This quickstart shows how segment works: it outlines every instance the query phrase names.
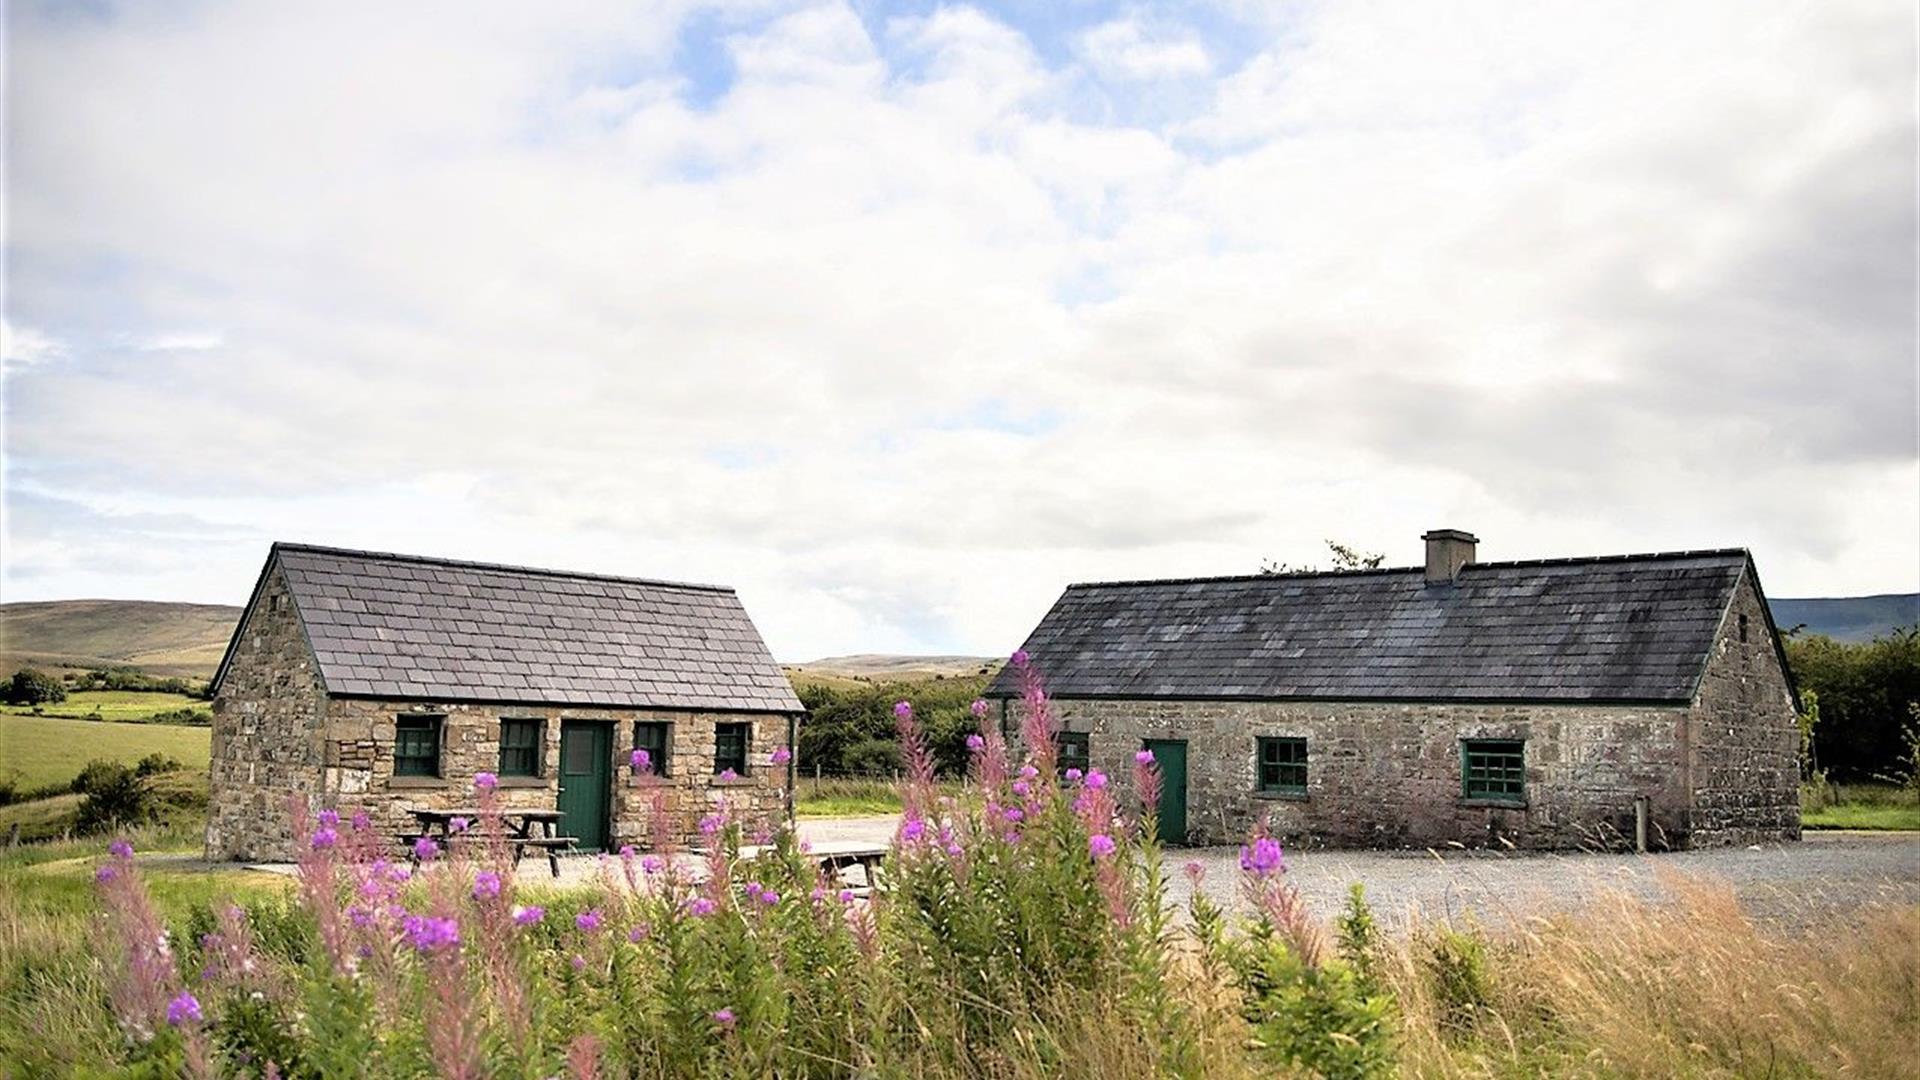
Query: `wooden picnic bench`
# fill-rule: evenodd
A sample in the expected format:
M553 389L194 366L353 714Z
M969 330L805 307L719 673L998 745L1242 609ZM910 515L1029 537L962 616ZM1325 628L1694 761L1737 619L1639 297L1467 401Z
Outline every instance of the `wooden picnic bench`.
M857 894L864 895L873 887L881 864L888 852L888 847L852 841L824 841L813 845L807 856L816 861L822 870L830 879L852 887ZM741 849L741 857L751 860L769 852L771 848L750 846ZM844 879L844 871L857 866L863 871L863 881L856 886Z
M553 877L559 878L558 854L577 846L577 837L558 835L557 826L564 814L560 809L495 809L505 828L503 839L512 848L512 864L516 871L527 850L545 852ZM450 846L460 834L453 832L452 821L464 818L470 823L477 823L484 813L478 808L410 808L409 812L420 825L419 831L402 837L401 841L409 846L422 837L431 838Z

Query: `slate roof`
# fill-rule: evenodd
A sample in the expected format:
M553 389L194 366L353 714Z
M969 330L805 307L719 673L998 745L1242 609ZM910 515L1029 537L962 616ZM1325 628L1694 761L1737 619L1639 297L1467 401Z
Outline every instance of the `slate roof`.
M802 707L734 592L725 588L279 543L273 546L261 582L279 562L327 689L333 695L533 704L651 707L760 712L799 712ZM215 686L227 669L224 659Z
M1744 549L1543 561L1468 564L1452 585L1427 585L1422 568L1201 579L1076 584L1068 588L1023 645L1055 697L1592 702L1684 702L1692 699L1721 619L1750 560ZM1018 674L1010 667L990 686L989 697L1017 694Z

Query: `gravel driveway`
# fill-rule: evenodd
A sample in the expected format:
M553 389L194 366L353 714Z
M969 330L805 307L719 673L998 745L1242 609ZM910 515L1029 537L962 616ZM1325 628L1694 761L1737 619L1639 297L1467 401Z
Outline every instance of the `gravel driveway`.
M1412 909L1431 919L1470 913L1493 925L1532 915L1578 908L1585 899L1610 888L1653 898L1663 891L1656 876L1663 870L1727 881L1746 908L1758 918L1792 924L1874 903L1920 904L1920 833L1809 832L1801 843L1713 849L1641 856L1623 854L1370 851L1290 851L1289 876L1318 914L1330 917L1344 901L1349 882L1361 881L1376 912L1388 922L1401 922ZM1191 892L1180 867L1193 860L1205 869L1203 887L1219 902L1237 904L1237 848L1203 848L1169 851L1170 900L1185 906ZM890 817L801 820L800 833L814 842L889 842L898 820Z

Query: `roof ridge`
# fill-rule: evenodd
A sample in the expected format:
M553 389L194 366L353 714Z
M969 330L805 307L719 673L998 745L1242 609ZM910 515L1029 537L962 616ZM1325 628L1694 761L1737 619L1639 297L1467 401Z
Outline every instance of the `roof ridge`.
M296 542L274 541L270 554L286 551L306 552L366 559L518 574L680 589L734 595L736 590L729 586L554 569L522 565L346 548Z
M1176 585L1372 576L1425 572L1422 566L1361 568L1271 573L1077 582L1068 585L1067 589L1118 587L1153 585ZM1714 556L1751 558L1747 548L1714 548L1606 555L1564 557L1467 563L1461 572L1475 569L1617 563L1639 561L1673 560Z

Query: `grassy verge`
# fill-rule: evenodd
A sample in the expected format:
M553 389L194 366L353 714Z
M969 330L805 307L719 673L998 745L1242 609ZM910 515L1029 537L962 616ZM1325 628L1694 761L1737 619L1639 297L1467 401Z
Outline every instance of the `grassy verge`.
M848 778L811 779L803 777L798 780L795 803L797 817L812 818L883 815L900 812L902 805L896 785L888 781Z
M22 716L126 722L147 722L159 717L190 710L202 717L201 723L211 723L211 711L207 701L184 694L152 691L114 690L73 691L64 701L35 707L8 704L0 706L0 714Z
M1811 829L1920 830L1920 792L1913 788L1886 784L1837 784L1814 783L1803 786L1802 794L1802 826Z
M205 769L209 760L210 728L154 724L101 722L40 716L0 715L0 778L12 777L21 791L69 782L93 759L109 759L131 764L150 754L160 753L173 758L190 768Z

